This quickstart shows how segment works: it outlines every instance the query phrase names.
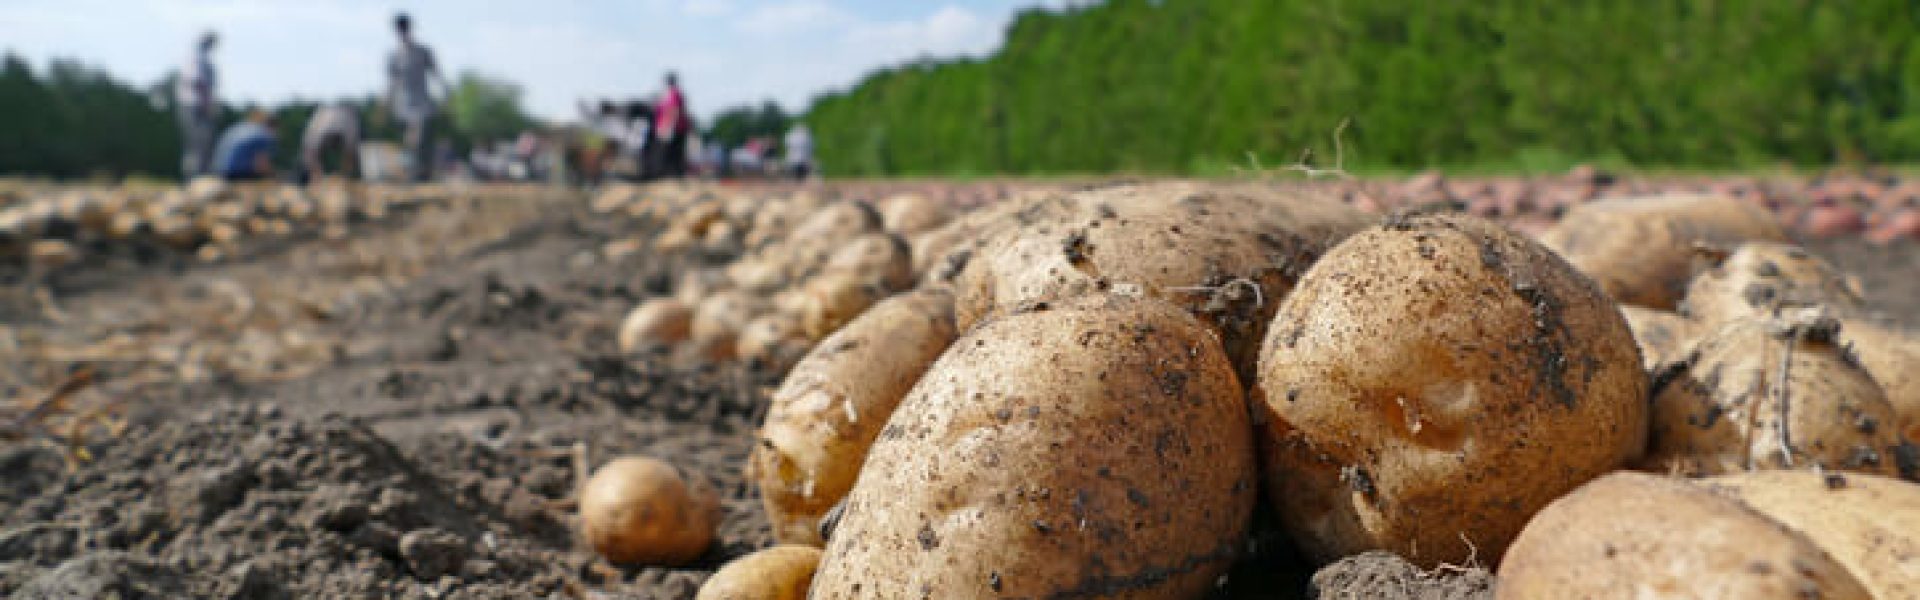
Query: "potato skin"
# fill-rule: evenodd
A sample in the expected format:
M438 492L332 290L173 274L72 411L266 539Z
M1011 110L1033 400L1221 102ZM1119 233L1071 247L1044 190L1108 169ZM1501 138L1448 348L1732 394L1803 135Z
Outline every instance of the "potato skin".
M1719 476L1704 481L1708 488L1737 497L1742 503L1807 538L1843 566L1878 598L1920 598L1920 485L1873 475L1768 470Z
M646 344L675 344L689 338L693 310L683 302L670 297L662 297L647 300L638 305L625 317L617 334L617 347L624 352L631 352Z
M826 337L839 329L888 295L886 290L869 278L850 272L828 272L809 280L803 288L799 314L802 330L809 339L818 340Z
M1261 426L1266 485L1286 527L1308 558L1323 563L1371 549L1392 550L1424 568L1476 559L1494 563L1530 515L1554 498L1629 461L1645 447L1647 381L1633 338L1619 313L1594 284L1542 246L1487 221L1461 215L1391 217L1385 225L1356 234L1329 252L1305 274L1280 308L1264 345L1253 403Z
M1641 352L1644 367L1651 371L1660 365L1682 358L1702 332L1702 328L1697 322L1672 312L1623 304L1618 307L1630 329Z
M1659 196L1612 199L1575 206L1559 222L1541 234L1540 241L1597 282L1608 295L1620 302L1674 311L1691 278L1697 244L1727 246L1748 241L1787 242L1786 231L1770 213L1728 196L1672 194Z
M1768 316L1783 307L1822 305L1839 314L1857 314L1863 310L1863 300L1838 269L1798 246L1778 243L1746 243L1738 246L1716 264L1695 276L1689 285L1679 312L1710 326L1741 318Z
M730 562L714 573L702 586L694 600L804 600L821 556L819 548L801 545L780 545L760 550Z
M1844 320L1841 331L1843 342L1882 388L1895 413L1903 436L1909 443L1920 444L1920 336L1913 332L1862 320Z
M934 597L939 598L1058 597L1197 598L1232 561L1244 538L1256 492L1249 426L1242 392L1215 337L1192 317L1161 301L1098 295L1042 310L1013 314L988 321L956 342L905 399L876 442L829 543L812 591L813 599Z
M871 445L903 397L956 338L951 293L931 287L889 298L826 338L796 364L773 395L760 438L750 456L750 471L760 488L763 503L777 539L788 544L823 545L818 532L819 519L851 489Z
M621 564L674 566L687 563L699 557L712 542L720 516L717 492L700 480L690 481L671 465L650 457L628 456L613 460L594 472L580 492L581 536L594 550L612 562Z
M1692 598L1795 599L1814 597L1831 600L1872 598L1861 583L1811 541L1735 500L1681 480L1631 472L1619 472L1600 478L1553 502L1533 518L1515 541L1499 571L1495 597L1500 600L1592 598L1685 599Z
M1830 319L1822 326L1817 316L1788 318L1744 319L1724 324L1701 340L1691 356L1659 375L1654 382L1649 450L1642 466L1649 470L1708 475L1758 468L1821 468L1895 475L1898 421L1882 390L1862 367L1846 358L1828 335L1810 327L1836 326ZM1792 457L1782 454L1790 446Z

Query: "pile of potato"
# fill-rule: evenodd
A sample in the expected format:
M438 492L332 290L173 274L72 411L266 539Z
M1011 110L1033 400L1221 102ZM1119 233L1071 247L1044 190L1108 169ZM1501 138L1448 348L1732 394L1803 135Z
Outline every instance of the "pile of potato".
M1499 597L1913 597L1920 577L1920 450L1920 337L1863 315L1857 283L1794 245L1772 216L1741 201L1713 195L1668 195L1582 204L1535 238L1442 204L1378 217L1308 188L1179 183L1026 194L955 216L908 196L870 205L804 194L747 201L690 191L680 201L601 198L595 208L659 213L670 225L657 244L739 243L742 258L717 272L688 276L677 297L645 301L621 329L622 346L685 341L718 358L796 352L747 465L781 545L738 560L711 577L702 598L1097 597L1188 598L1204 596L1247 549L1255 511L1270 511L1305 559L1320 565L1369 550L1389 550L1427 569L1480 564L1500 570Z
M84 188L48 189L0 207L0 262L16 261L45 270L76 262L89 244L146 243L212 260L228 256L244 239L288 236L299 230L317 230L330 238L344 237L352 223L383 219L394 209L447 199L458 195L442 186L397 187L327 184L306 187L269 183L229 183L210 178L196 180L180 188Z

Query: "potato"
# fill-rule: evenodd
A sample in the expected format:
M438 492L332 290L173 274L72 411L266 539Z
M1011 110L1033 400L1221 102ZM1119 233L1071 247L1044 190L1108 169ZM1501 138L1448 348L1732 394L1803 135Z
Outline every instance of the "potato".
M1887 478L1861 474L1816 473L1805 471L1757 471L1706 479L1709 488L1730 493L1750 507L1808 539L1843 566L1877 598L1920 598L1920 485Z
M886 296L885 290L865 277L850 272L829 272L810 280L803 291L805 295L801 313L802 329L810 339L819 340L832 333Z
M698 305L707 298L731 287L727 275L719 271L695 268L686 270L679 276L674 289L674 298L690 306Z
M1651 371L1659 366L1682 358L1700 334L1701 326L1692 320L1672 312L1623 304L1618 307L1633 334L1641 353L1644 367Z
M1881 387L1896 416L1900 431L1908 441L1920 444L1920 337L1912 332L1862 320L1845 320L1840 333L1844 344Z
M594 472L582 488L579 505L582 537L594 550L612 562L622 564L676 566L690 562L704 553L713 540L720 515L719 500L716 491L699 479L689 479L671 465L655 459L641 456L628 456L613 460Z
M801 545L780 545L758 551L728 563L709 577L695 596L695 600L805 600L821 554L818 548Z
M1192 598L1210 589L1243 545L1256 491L1250 429L1241 388L1213 333L1181 310L1158 300L1095 295L1042 310L1011 314L984 323L952 345L905 398L876 441L830 538L811 593L815 600L850 598L1108 597L1121 598Z
M1717 258L1713 266L1697 275L1689 285L1679 311L1706 324L1716 325L1740 318L1766 316L1783 307L1824 305L1840 314L1856 314L1862 311L1864 303L1859 293L1838 269L1797 246L1775 243L1748 243L1739 245L1729 254Z
M798 318L776 311L761 315L748 322L738 334L735 354L740 360L756 361L775 373L784 372L806 353L810 344L802 331Z
M885 290L892 291L905 290L913 285L909 246L897 236L889 233L869 233L853 238L831 255L822 268L822 272L849 273L876 284Z
M1749 241L1786 242L1786 232L1776 218L1757 207L1725 195L1671 195L1613 199L1574 206L1559 223L1541 234L1540 241L1599 283L1604 291L1619 302L1666 310L1675 310L1691 278L1696 244L1726 246Z
M689 337L693 310L687 304L670 297L649 299L636 306L623 320L617 335L617 346L623 352L632 352L646 345L668 345L680 343Z
M950 292L934 288L925 288L887 299L826 338L796 365L771 397L771 405L750 460L775 536L784 543L819 545L818 520L851 489L869 448L902 398L956 336Z
M1553 502L1532 519L1514 542L1498 572L1497 599L1504 600L1583 598L1689 599L1694 598L1789 599L1818 598L1832 600L1873 598L1861 583L1811 541L1735 500L1681 480L1621 471L1601 478Z
M1690 357L1659 375L1653 385L1651 433L1644 469L1706 475L1762 468L1826 468L1894 475L1898 422L1881 389L1864 369L1844 356L1834 342L1840 323L1815 311L1773 319L1743 319L1723 325L1700 341Z
M883 209L882 216L883 227L887 230L905 236L931 230L942 225L950 218L949 211L946 205L923 194L908 193L894 196L882 202Z
M1530 515L1556 497L1637 457L1645 443L1647 378L1628 326L1599 288L1544 247L1492 223L1467 216L1402 215L1348 238L1311 267L1280 307L1261 353L1255 409L1265 418L1262 430L1268 491L1293 539L1309 559L1325 562L1372 549L1392 550L1424 568L1476 558L1495 563Z
M1267 323L1296 278L1327 248L1362 226L1366 218L1347 207L1308 196L1272 195L1210 190L1174 185L1120 188L1080 194L1066 200L1082 207L1063 211L1065 218L1038 220L1006 232L1004 240L985 245L956 280L956 313L963 331L984 318L1041 302L1056 302L1100 290L1142 294L1178 304L1218 331L1241 376L1250 377Z
M739 334L750 321L768 311L769 307L763 299L745 291L731 290L717 293L700 303L695 309L689 325L689 338L702 353L715 360L733 359Z
M793 227L797 214L792 201L784 199L775 199L764 202L753 214L743 242L744 247L750 250L758 249L780 240L786 239L789 230Z

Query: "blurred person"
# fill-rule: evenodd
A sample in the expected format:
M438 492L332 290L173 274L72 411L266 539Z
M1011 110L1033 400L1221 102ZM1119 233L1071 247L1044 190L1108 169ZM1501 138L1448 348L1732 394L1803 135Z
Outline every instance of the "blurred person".
M355 171L357 155L360 142L360 128L355 110L345 102L335 102L322 105L309 120L302 137L301 152L304 179L317 179L327 175L324 160L325 155L337 148L340 168L337 174L343 177L351 177Z
M268 179L274 176L272 157L277 145L272 116L264 110L256 109L250 112L246 119L229 127L222 135L214 153L214 173L229 181L243 181Z
M810 177L813 171L813 143L809 128L803 123L799 123L790 129L785 136L784 145L784 156L789 175L798 180L804 180Z
M387 67L389 84L388 103L391 114L400 121L404 129L403 142L410 160L411 179L424 182L433 171L434 156L430 152L430 123L438 111L441 101L450 95L450 88L438 68L431 49L413 39L411 19L407 13L399 13L393 20L400 45L388 56ZM429 81L441 88L437 98L430 92Z
M679 177L685 174L687 166L686 148L689 131L692 127L692 121L688 112L686 98L678 83L677 74L669 71L665 77L665 90L654 111L653 134L648 139L658 148L653 154L659 158L654 163L659 166L659 175L666 177Z
M209 30L199 38L189 59L183 66L176 79L174 94L176 113L183 142L182 172L184 177L191 178L212 172L213 151L217 132L218 99L216 93L216 73L209 56L217 44L217 34Z

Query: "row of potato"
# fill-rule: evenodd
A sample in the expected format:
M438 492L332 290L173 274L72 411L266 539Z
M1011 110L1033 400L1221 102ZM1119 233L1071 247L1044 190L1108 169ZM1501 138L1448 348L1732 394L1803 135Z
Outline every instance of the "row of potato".
M146 189L122 188L47 188L0 207L0 263L13 262L48 271L79 261L89 242L114 243L146 242L211 261L229 255L243 240L289 236L299 229L315 228L331 238L345 237L350 222L384 219L391 210L453 196L450 190L435 186L393 187L338 184L306 187L268 183L228 183L215 179L198 179L183 187Z
M622 347L687 340L714 356L762 357L749 329L777 329L795 363L776 393L748 467L781 545L740 559L711 577L701 598L1097 597L1186 598L1203 596L1246 548L1254 505L1263 497L1303 556L1319 565L1368 550L1390 550L1425 568L1482 563L1499 569L1498 597L1920 598L1920 451L1920 338L1863 316L1857 283L1791 243L1778 219L1756 204L1721 195L1669 195L1582 203L1534 239L1469 214L1431 210L1369 215L1328 192L1263 186L1174 184L1023 194L929 227L907 227L894 211L931 203L905 196L870 206L810 194L742 199L705 192L608 192L595 205L672 222L657 242L663 251L735 236L748 248L741 261L681 284L704 292L642 303L621 328ZM615 562L675 564L696 558L712 538L715 500L668 465L636 457L603 467L582 492L582 533Z

